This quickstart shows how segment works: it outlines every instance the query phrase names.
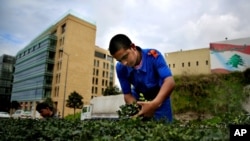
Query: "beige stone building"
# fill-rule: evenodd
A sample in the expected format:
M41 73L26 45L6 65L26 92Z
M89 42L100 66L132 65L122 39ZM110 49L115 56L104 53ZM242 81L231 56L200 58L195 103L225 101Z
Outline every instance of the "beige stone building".
M165 58L174 76L175 75L189 75L207 74L211 73L210 66L210 52L209 48L202 48L200 49L190 50L184 51L180 50L175 52L165 53Z
M114 73L114 59L109 55L107 51L95 45L96 33L96 27L95 23L86 20L71 12L69 12L62 18L43 32L22 50L18 52L16 56L17 60L15 67L14 80L13 84L12 101L17 101L22 104L22 109L27 110L35 110L36 103L42 101L47 97L51 97L58 112L63 116L70 114L73 114L73 109L67 108L65 105L69 95L75 91L83 96L83 100L84 104L88 104L91 98L96 96L100 96L107 86L115 84ZM75 111L79 112L80 110Z
M115 61L113 57L109 54L109 51L104 49L97 46L95 48L95 54L93 64L93 70L92 85L92 89L91 94L92 92L92 97L101 96L106 88L109 86L114 86L115 84Z
M58 111L65 115L70 114L72 110L66 107L64 100L67 99L69 94L75 91L83 96L83 102L86 103L91 99L92 75L92 70L94 57L95 45L96 30L96 26L77 17L70 15L68 15L57 23L51 31L57 36L57 42L55 60L54 70L53 74L52 93L51 98L52 96L53 101L57 102L57 107Z

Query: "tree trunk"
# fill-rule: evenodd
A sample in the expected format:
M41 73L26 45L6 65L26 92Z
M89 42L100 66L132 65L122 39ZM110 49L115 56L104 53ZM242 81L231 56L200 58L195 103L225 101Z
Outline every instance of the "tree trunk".
M74 118L75 116L75 109L77 108L74 108Z

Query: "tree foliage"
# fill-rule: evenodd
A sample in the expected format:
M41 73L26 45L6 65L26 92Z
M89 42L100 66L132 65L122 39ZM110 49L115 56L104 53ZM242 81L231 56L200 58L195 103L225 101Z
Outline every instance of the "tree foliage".
M234 54L229 60L227 63L229 65L230 65L235 68L238 68L239 65L243 66L244 65L244 61L240 55L236 54Z
M103 95L105 96L112 95L116 95L121 94L121 93L118 87L114 86L109 86L104 90Z
M54 103L52 99L50 98L52 97L46 97L44 100L45 104L46 102L50 107L54 108L53 102Z
M71 93L68 98L66 102L67 102L66 105L67 107L75 109L74 110L74 116L75 114L75 110L78 109L82 109L83 105L84 104L82 100L83 98L80 94L75 91Z

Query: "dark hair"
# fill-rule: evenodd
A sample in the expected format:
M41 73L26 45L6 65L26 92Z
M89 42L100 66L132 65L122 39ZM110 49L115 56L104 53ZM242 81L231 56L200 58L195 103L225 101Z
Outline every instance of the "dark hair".
M115 54L117 51L123 48L125 49L129 49L132 43L131 41L126 35L122 34L118 34L113 37L112 38L110 41L109 47L109 51L111 55Z
M42 103L38 103L36 107L36 111L40 112L43 108L44 109L48 108L52 111L53 111L53 107L49 105L49 104L45 102L40 102Z

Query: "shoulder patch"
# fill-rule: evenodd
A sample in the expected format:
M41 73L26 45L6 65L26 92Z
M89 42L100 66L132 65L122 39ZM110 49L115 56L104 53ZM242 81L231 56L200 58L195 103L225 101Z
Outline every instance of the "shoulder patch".
M151 55L155 58L157 58L158 54L156 50L152 49L148 52L148 55Z

